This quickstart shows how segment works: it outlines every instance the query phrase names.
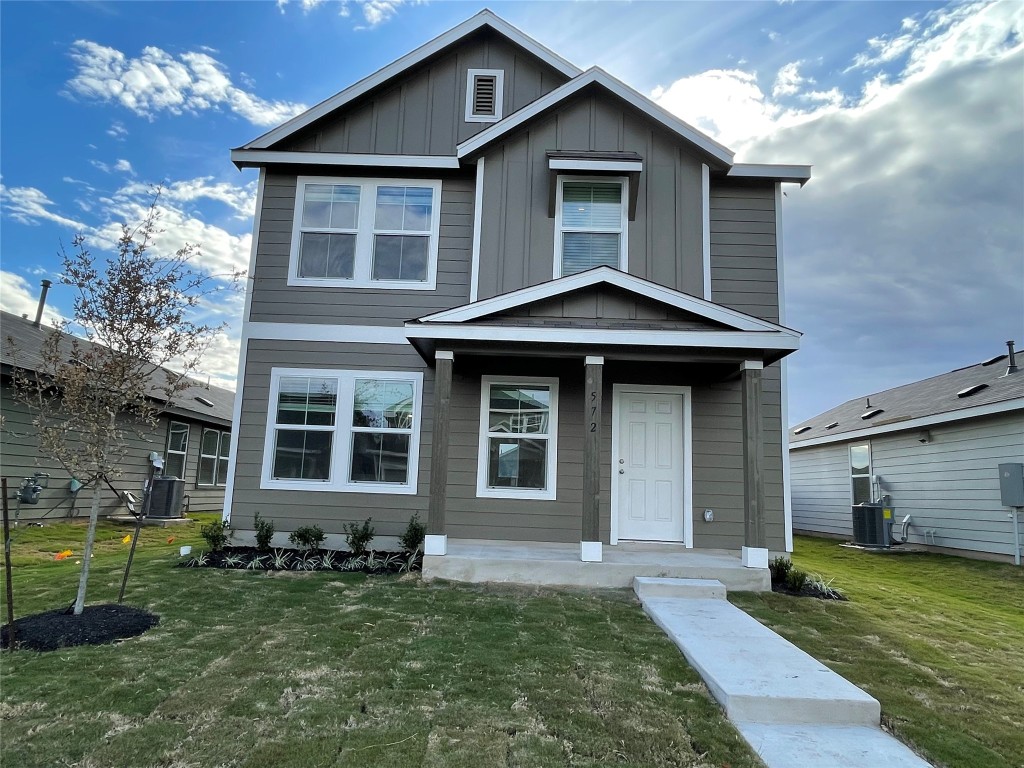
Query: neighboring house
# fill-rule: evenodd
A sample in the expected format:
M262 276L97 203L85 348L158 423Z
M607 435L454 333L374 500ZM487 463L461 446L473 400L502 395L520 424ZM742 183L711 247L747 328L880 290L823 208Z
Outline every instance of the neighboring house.
M121 477L110 479L119 492L132 492L138 499L150 469L149 455L154 452L164 457L164 474L184 479L189 511L222 511L227 476L234 392L197 382L178 395L160 418L155 430L144 430L145 439L132 437L134 443L121 469ZM36 430L32 424L34 413L14 396L12 380L15 368L27 371L36 371L43 364L39 351L43 341L54 329L3 311L0 315L0 341L2 368L0 404L4 424L0 436L0 463L11 492L16 492L22 481L37 472L48 473L50 477L36 504L19 504L19 519L24 520L88 515L92 495L74 494L71 489L71 477L56 461L40 455ZM108 486L104 489L102 515L117 514L127 511ZM50 511L59 501L64 503Z
M911 516L908 541L947 553L1003 559L1014 557L1014 522L1007 507L1001 506L999 463L1024 462L1024 372L1011 370L1007 355L999 355L980 363L848 402L800 424L790 431L794 530L849 539L853 535L851 506L889 495L895 521Z
M225 512L236 531L251 531L256 512L283 531L317 523L338 543L343 524L372 517L379 539L400 535L415 512L427 523L427 554L444 554L448 538L576 543L584 560L601 560L604 547L631 539L746 552L750 565L766 565L768 552L790 549L784 490L784 357L798 348L800 334L785 327L781 299L780 184L809 180L809 166L736 165L733 153L598 68L582 71L486 10L278 128L231 152L236 166L260 168L250 276L243 330L232 471Z

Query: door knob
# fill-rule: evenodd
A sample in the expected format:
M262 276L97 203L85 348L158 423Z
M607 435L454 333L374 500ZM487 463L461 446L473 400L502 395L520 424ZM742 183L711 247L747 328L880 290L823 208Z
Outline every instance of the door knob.
M624 474L624 469L620 468L619 470L619 474Z

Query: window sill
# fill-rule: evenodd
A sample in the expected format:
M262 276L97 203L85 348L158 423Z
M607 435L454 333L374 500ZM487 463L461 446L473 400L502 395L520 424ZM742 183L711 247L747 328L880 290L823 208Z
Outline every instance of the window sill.
M553 488L548 490L532 489L494 488L477 488L477 498L512 499L529 500L541 500L552 501L556 500L556 492Z
M436 281L401 281L397 280L391 281L386 280L376 281L336 279L327 279L305 278L290 276L286 284L290 286L324 288L334 288L396 290L420 290L424 291L436 290Z
M375 483L343 484L332 483L328 481L275 480L263 478L260 484L260 490L281 490L323 492L380 494L399 495L415 495L417 491L416 485L382 484Z

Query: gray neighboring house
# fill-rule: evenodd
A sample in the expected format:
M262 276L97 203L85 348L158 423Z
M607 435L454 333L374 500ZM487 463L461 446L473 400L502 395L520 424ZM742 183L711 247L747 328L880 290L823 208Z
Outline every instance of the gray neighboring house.
M122 475L112 481L119 492L132 492L139 498L150 468L149 456L153 451L164 457L165 475L184 478L189 511L222 512L226 485L234 393L228 390L198 382L183 391L161 417L155 430L147 431L144 439L132 438L135 442L122 467ZM39 454L37 437L32 423L33 413L14 397L12 381L14 368L37 371L42 362L39 352L43 341L54 329L11 313L0 312L0 412L4 420L0 437L0 463L11 492L16 491L23 480L37 472L49 473L50 477L36 504L20 504L19 515L20 520L46 519L50 520L89 515L91 496L75 494L70 489L71 477L59 464ZM103 516L126 513L123 502L107 487L102 498ZM47 514L61 500L62 505Z
M781 186L810 179L809 166L738 164L732 152L597 67L583 71L485 10L354 85L231 153L236 166L259 168L258 197L243 331L231 477L224 514L236 531L251 533L256 512L284 532L316 523L340 544L343 525L372 516L380 545L400 534L416 512L427 525L426 554L444 556L450 539L576 544L582 561L598 561L621 542L672 542L684 548L741 550L750 567L766 567L769 552L791 549L785 480L783 359L798 348L800 334L785 326L781 272Z
M897 522L911 515L908 541L943 553L1012 561L1015 549L1012 510L1001 505L998 464L1024 462L1024 371L1009 372L1008 355L1004 354L967 367L847 402L798 425L790 431L791 481L795 531L848 539L853 535L851 506L888 493Z

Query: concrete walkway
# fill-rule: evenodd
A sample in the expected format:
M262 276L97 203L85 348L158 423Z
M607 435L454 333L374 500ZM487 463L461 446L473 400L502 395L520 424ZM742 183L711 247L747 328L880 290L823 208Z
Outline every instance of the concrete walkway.
M929 764L880 728L880 706L878 701L725 600L725 588L718 581L637 577L633 586L647 614L677 645L747 741L770 768L929 768Z

